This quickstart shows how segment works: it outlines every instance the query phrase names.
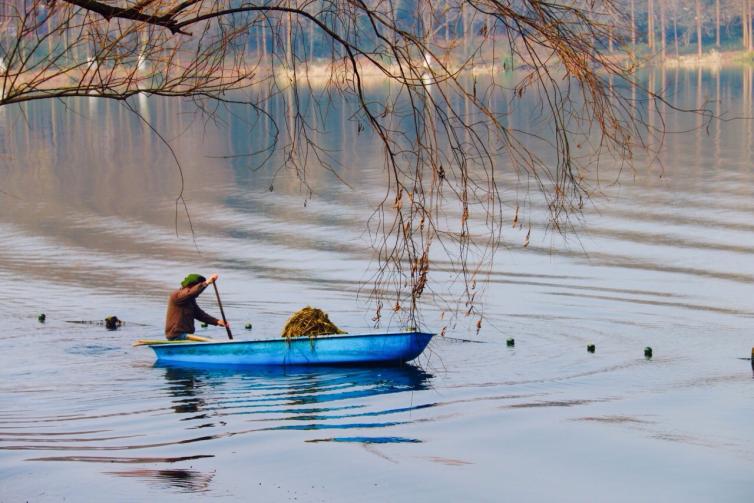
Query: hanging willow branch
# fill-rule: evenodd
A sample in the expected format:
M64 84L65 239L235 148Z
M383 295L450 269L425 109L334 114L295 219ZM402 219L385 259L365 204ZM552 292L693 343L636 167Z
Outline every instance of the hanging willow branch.
M545 199L551 226L559 231L592 193L589 182L603 156L627 162L648 132L641 110L626 90L636 89L630 55L607 52L608 45L620 47L623 24L612 1L468 0L373 0L166 1L20 0L0 5L0 106L43 99L83 96L125 100L138 93L195 99L206 112L208 101L240 103L254 108L264 120L274 121L265 106L271 95L286 101L290 114L265 151L283 151L285 162L305 184L307 169L334 169L310 119L324 103L311 90L319 85L353 103L357 133L367 130L381 142L388 189L368 223L378 259L371 291L378 323L384 305L416 322L420 298L431 288L431 273L439 255L449 261L448 269L461 277L463 312L477 315L477 281L499 247L503 220L524 221L519 205L507 215L500 193L510 174L537 188ZM544 134L522 130L510 125L510 111L521 105L523 95L534 95ZM374 79L389 84L388 97L376 101L365 88ZM316 83L313 69L315 63L326 70ZM662 98L645 92L650 100Z

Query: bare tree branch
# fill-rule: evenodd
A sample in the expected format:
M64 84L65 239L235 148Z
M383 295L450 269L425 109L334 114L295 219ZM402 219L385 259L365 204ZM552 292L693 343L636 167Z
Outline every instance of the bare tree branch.
M374 248L376 264L369 294L376 306L375 322L379 322L385 306L415 325L424 292L440 295L432 286L432 271L447 267L458 275L457 312L481 317L478 300L481 281L502 242L503 221L532 228L527 214L535 194L526 189L510 208L505 205L500 190L512 179L542 195L549 218L549 227L562 232L599 188L599 163L604 159L630 164L635 148L648 148L647 135L662 135L662 128L648 127L642 103L631 97L637 91L648 100L663 100L634 81L634 55L620 52L628 28L622 25L614 0L389 0L269 0L263 3L238 0L12 0L0 12L0 106L36 100L85 96L125 101L137 94L194 99L203 113L213 117L213 103L249 107L273 127L268 146L250 149L248 157L265 156L260 162L282 159L278 170L292 169L310 196L307 172L318 168L337 175L331 153L319 139L328 129L321 122L336 95L346 102L356 134L370 134L382 145L387 189L367 224ZM510 123L525 94L532 97L541 128L526 131ZM283 122L268 109L271 99L284 101L286 110ZM372 83L386 84L385 94L371 92Z

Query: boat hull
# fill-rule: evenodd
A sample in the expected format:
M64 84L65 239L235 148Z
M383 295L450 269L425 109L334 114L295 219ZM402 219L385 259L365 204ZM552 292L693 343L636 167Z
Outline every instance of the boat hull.
M318 365L359 364L400 364L414 359L422 353L434 334L419 332L376 334L337 336L322 336L314 338L299 338L291 340L280 339L272 340L250 341L194 342L176 344L155 344L150 346L155 352L159 362L180 364L225 365Z

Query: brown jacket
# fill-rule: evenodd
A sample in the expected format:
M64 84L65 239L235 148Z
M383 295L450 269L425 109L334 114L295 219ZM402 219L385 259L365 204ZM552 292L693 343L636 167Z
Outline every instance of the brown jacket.
M203 292L206 287L203 282L190 287L181 288L170 295L168 305L166 317L165 332L167 339L172 340L182 333L194 333L195 330L194 319L213 325L218 325L218 320L206 313L197 305L196 298Z

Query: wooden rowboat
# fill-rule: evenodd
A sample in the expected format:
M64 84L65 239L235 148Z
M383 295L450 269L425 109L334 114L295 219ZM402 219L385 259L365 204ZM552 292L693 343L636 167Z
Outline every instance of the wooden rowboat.
M419 332L322 336L312 338L305 337L289 340L283 339L244 341L215 341L209 342L150 340L138 341L137 344L146 345L153 349L157 357L158 362L174 364L231 365L322 365L345 364L399 364L415 359L423 352L434 334Z

